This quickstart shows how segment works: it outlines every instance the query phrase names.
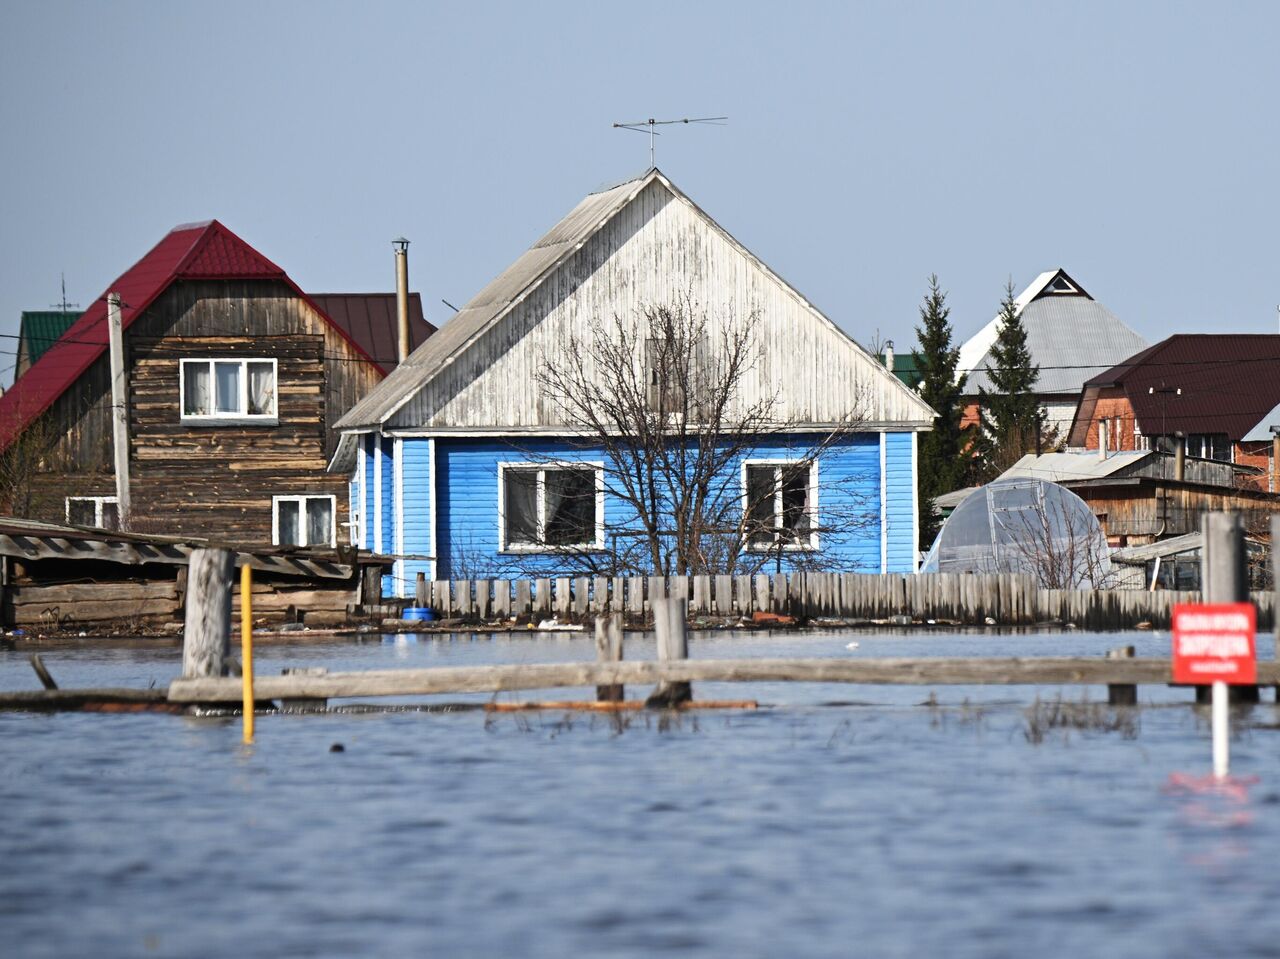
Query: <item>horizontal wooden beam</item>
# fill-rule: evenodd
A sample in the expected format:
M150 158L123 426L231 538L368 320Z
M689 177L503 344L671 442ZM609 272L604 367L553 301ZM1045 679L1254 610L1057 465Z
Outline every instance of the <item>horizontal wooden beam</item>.
M100 688L96 689L48 689L36 691L0 693L0 710L45 711L89 710L100 711L131 711L135 709L166 709L171 705L163 689Z
M1171 663L1164 659L1113 660L1072 658L995 659L783 659L596 662L435 668L260 677L255 683L255 694L259 699L332 698L478 693L618 684L650 684L658 682L800 682L892 685L1071 685L1168 684L1171 680ZM175 679L169 687L169 701L183 703L233 701L240 689L238 678ZM1280 663L1258 663L1259 685L1280 684Z
M70 539L59 536L0 534L0 555L30 560L55 559L78 559L101 560L129 565L157 564L188 565L193 545L172 543L149 543L144 541L101 539ZM236 566L248 565L257 570L285 575L318 578L349 579L353 576L352 565L274 553L242 552L236 553Z

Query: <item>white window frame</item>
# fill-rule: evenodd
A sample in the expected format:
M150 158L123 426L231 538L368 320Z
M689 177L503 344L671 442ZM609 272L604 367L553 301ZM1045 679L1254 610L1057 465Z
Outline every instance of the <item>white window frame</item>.
M67 524L71 524L70 510L72 502L93 502L95 506L95 522L91 525L95 528L105 529L102 522L103 516L103 506L108 503L117 505L118 512L118 499L115 495L107 496L66 496L65 501L65 516Z
M272 501L272 543L277 546L281 545L279 533L279 504L285 501L299 503L299 530L304 543L296 544L297 548L314 548L318 546L336 549L337 535L337 519L336 496L332 494L291 494L287 495L274 495ZM307 521L306 501L318 499L329 499L331 510L331 518L328 542L321 544L314 544L306 542L309 525Z
M771 466L775 468L774 513L775 525L780 526L782 511L782 488L778 481L781 468L788 466L802 465L806 460L793 458L756 458L744 460L741 465L741 499L744 521L749 510L748 467ZM809 521L810 531L807 542L800 541L782 545L782 552L805 552L818 551L821 547L817 528L819 524L819 465L816 458L810 461L808 501L806 511ZM771 553L778 549L776 534L774 541L768 545L752 544L749 537L745 547L749 553Z
M272 425L279 422L279 378L278 363L275 357L221 356L205 358L182 358L179 362L179 406L181 423L200 424L234 425L239 424ZM270 413L248 414L248 381L247 364L252 363L268 363L272 364L273 386L273 408ZM209 367L211 398L214 411L207 414L188 414L185 410L185 387L186 369L189 364L203 364ZM214 368L215 363L240 363L239 411L232 413L219 413L216 409L216 376Z
M498 505L497 528L500 553L527 554L551 554L580 553L586 551L603 551L605 547L604 461L570 460L558 460L545 462L498 462ZM588 543L557 545L539 544L509 544L506 539L505 472L510 469L537 473L537 520L539 541L545 539L545 473L549 470L591 468L595 476L595 540Z

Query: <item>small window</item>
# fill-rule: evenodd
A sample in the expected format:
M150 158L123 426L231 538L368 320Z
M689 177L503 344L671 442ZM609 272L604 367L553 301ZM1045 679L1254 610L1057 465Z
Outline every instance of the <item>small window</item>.
M818 545L817 528L817 467L815 462L795 461L759 461L745 463L743 483L748 547L765 550L780 546L787 549L816 549Z
M531 464L500 464L499 474L500 507L499 512L501 550L529 552L603 548L603 469L601 464L566 463L543 466Z
M277 421L277 367L275 359L228 359L182 360L180 366L181 394L181 415L183 420L228 421Z
M109 530L119 530L119 515L117 498L113 496L92 496L88 497L66 497L66 519L69 524L78 526L99 528Z
M335 508L336 497L329 495L301 495L297 496L277 496L273 498L273 541L274 545L306 547L334 546L336 541Z

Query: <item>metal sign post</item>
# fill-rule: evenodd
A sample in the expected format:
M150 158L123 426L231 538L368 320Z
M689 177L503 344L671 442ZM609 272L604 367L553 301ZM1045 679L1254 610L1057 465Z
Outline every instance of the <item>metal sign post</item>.
M1211 720L1212 724L1213 775L1221 780L1229 774L1229 684L1256 686L1256 611L1252 603L1222 603L1218 604L1182 604L1175 606L1173 613L1173 683L1202 686L1211 682L1212 694Z

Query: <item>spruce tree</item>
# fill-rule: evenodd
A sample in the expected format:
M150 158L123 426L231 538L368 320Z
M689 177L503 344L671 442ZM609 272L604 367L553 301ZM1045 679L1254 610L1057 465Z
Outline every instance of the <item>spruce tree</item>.
M958 374L959 348L953 342L945 291L941 291L936 274L929 277L929 289L919 310L921 323L915 329L919 347L912 355L921 378L918 390L922 399L938 414L931 431L922 434L919 441L918 480L918 498L920 506L920 550L926 550L931 546L942 522L934 501L938 496L951 492L963 485L967 470L966 448L970 445L968 431L961 428L964 405L961 399L966 377Z
M992 389L979 388L980 426L979 446L981 474L984 480L994 479L1026 453L1034 451L1038 435L1043 426L1043 414L1034 391L1039 372L1027 347L1027 336L1016 306L1011 279L1000 306L1000 326L986 370Z

